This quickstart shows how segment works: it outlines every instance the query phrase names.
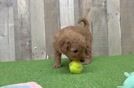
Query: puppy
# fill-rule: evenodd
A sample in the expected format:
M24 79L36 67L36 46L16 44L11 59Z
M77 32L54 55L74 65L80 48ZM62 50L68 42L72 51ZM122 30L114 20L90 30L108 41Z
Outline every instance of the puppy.
M91 33L89 29L90 27L88 26L90 26L88 21L84 18L83 18L78 21L78 25L76 26L69 26L64 28L56 33L54 37L54 41L53 43L54 49L55 61L54 68L59 68L61 65L61 55L64 54L71 60L78 60L83 61L84 64L89 64L91 62L92 56L92 37Z

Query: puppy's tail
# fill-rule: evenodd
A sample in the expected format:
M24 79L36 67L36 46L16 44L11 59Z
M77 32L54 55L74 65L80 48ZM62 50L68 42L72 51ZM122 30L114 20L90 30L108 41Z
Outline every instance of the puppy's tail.
M85 18L81 18L78 22L78 24L83 24L83 27L88 28L89 28L90 25L87 19Z

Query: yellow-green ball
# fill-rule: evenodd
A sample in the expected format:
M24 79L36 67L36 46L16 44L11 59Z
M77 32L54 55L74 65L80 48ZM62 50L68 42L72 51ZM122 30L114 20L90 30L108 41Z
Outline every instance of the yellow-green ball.
M73 61L69 63L69 68L70 72L74 74L78 74L82 72L83 68L83 67L80 61Z

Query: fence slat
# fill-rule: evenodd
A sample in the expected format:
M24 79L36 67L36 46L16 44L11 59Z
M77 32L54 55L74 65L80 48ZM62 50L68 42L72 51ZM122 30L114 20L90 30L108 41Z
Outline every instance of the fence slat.
M27 60L32 58L31 41L31 36L30 19L29 4L29 0L17 0L14 6L14 14L15 30L15 51L16 59L18 60L25 59Z
M109 49L109 55L120 55L121 53L121 36L120 21L120 0L107 0L107 13L108 27L108 43L109 47L108 45Z
M0 7L0 59L4 60L8 60L9 58L9 54L8 47L9 49L8 38L9 38L8 35L9 34L8 29L9 31L8 26L8 14L9 16L8 11L8 7L6 6L7 2L8 1L1 0Z
M9 53L10 57L9 59L11 60L15 60L15 41L14 37L15 39L14 34L14 19L13 6L13 2L11 2L11 0L10 1L8 0L9 2L8 1L9 5L9 12L7 13L9 13L8 17L9 15L8 19L9 31L9 36L8 34L9 38L9 41L8 39L9 43L9 47L10 55Z
M46 49L47 55L51 57L52 56L54 55L53 52L52 44L53 40L53 36L55 32L59 29L60 29L60 19L59 15L60 17L59 8L59 1L57 0L44 0L44 4L45 12L44 11L45 17L45 27L46 31L45 29L46 41Z
M1 0L0 3L0 60L3 61L11 61L15 59L14 54L15 50L14 49L14 38L13 31L14 33L13 24L13 15L12 4L10 4L11 2L7 0Z
M80 4L80 8L81 12L80 10L81 16L82 17L84 17L88 19L90 23L91 18L90 20L91 16L91 12L92 6L92 0L80 0L79 4L80 2L79 6Z
M91 19L92 23L91 21L92 25L90 26L92 26L93 40L93 54L96 55L108 55L108 36L107 32L108 34L107 27L108 29L107 24L107 20L106 5L106 0L93 0L92 3L92 8L91 6L92 10L92 17L91 15L92 21Z
M121 6L121 22L122 36L122 53L125 54L134 53L134 9L133 11L134 5L134 0L120 0Z
M74 0L59 0L60 2L59 3L60 9L59 7L60 11L60 22L61 28L71 25L74 25Z
M35 59L45 59L46 57L46 53L45 48L46 50L45 43L45 29L44 14L44 0L30 0L30 12L31 16L30 14L31 18L30 16L31 20L30 22L31 24L31 32L32 38L31 36L32 46L32 58Z
M81 11L80 3L81 5L80 0L74 0L74 23L77 24L79 19L80 19L81 15L81 14L80 11L81 13L80 9Z

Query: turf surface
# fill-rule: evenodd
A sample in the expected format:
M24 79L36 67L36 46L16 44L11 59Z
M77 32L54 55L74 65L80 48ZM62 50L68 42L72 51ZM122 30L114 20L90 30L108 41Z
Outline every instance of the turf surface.
M134 55L130 55L126 56L121 56L103 57L94 57L94 58L93 62L89 65L84 65L84 72L80 74L73 74L69 73L68 68L68 62L67 60L63 60L63 67L62 67L58 69L53 69L52 67L53 61L51 60L31 61L13 62L0 62L0 86L8 84L10 84L22 82L34 81L38 83L44 87L42 88L116 88L116 86L121 85L123 81L125 78L123 74L125 72L130 72L134 71Z

